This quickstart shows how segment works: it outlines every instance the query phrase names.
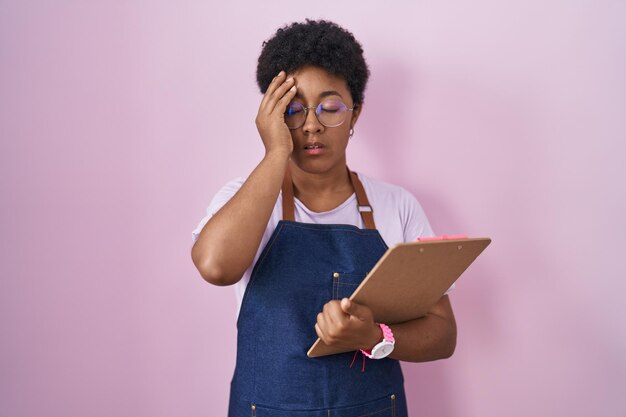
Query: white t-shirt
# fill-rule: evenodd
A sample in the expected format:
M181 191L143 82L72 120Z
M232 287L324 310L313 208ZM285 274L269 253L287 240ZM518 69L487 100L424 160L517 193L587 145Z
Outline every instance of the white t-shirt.
M401 187L370 178L359 173L358 176L362 183L372 208L376 227L386 244L391 247L399 243L414 241L418 238L435 236L420 204L413 195ZM353 193L347 200L333 210L322 212L314 212L309 209L299 200L295 197L295 221L306 223L331 224L350 224L364 229L363 221L357 207L356 195ZM253 262L245 272L241 280L235 284L235 292L239 311L244 293L250 278L253 267L278 223L282 218L282 193L280 193L272 213ZM192 232L193 243L197 240L198 236L209 219L223 207L241 187L246 179L240 177L227 183L213 198L206 211L206 215ZM448 292L455 287L453 285Z

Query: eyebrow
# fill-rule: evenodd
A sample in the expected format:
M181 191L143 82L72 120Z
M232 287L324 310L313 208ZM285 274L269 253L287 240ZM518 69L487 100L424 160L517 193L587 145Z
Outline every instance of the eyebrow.
M329 91L325 91L319 94L318 98L324 98L328 96L331 96L336 95L342 98L343 100L343 98L340 93L334 90L327 90ZM299 91L298 91L295 96L295 97L299 98L303 98Z

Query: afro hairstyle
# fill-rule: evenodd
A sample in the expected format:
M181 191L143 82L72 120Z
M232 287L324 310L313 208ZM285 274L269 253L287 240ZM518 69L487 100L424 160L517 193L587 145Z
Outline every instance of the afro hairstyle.
M324 69L329 73L344 79L352 96L355 105L363 104L364 92L370 72L363 55L363 50L360 44L351 33L332 22L323 20L315 21L307 18L305 22L296 22L278 29L272 38L262 43L262 50L258 60L256 76L261 93L265 94L273 78L282 70L289 73L308 65L320 67Z

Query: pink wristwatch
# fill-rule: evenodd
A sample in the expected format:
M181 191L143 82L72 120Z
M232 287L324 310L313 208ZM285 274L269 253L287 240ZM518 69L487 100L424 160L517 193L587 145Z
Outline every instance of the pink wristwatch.
M383 333L383 340L377 344L370 350L361 350L361 352L369 358L374 359L381 359L386 357L391 354L394 349L395 341L392 330L386 325L382 323L378 323Z

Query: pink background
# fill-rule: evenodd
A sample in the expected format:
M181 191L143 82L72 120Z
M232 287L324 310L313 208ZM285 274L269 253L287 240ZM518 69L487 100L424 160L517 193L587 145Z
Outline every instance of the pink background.
M521 416L626 416L625 246L626 179L626 3L622 1L423 1L411 6L379 1L210 3L197 1L56 1L0 1L0 279L0 416L223 416L235 357L235 300L232 288L215 288L202 280L190 260L191 234L214 193L229 179L248 174L261 159L263 150L253 122L260 99L253 74L261 45L280 25L307 17L332 19L351 30L363 45L372 73L361 120L348 153L351 168L406 187L419 198L438 233L492 236L493 244L459 282L452 299L459 326L458 348L451 360L404 366L413 415L450 417Z

